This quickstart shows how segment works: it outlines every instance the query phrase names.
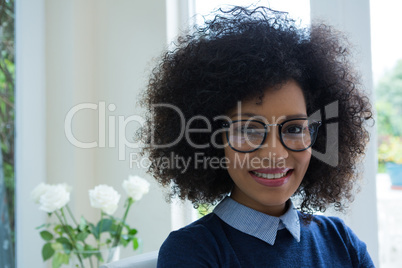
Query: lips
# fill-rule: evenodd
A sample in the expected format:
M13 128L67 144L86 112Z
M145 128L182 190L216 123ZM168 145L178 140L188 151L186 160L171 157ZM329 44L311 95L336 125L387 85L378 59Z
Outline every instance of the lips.
M249 172L251 176L256 182L265 186L272 187L278 187L283 185L287 183L289 180L294 170L292 169L287 168L283 169L262 169L254 170Z
M266 179L278 179L285 176L286 175L286 171L285 173L277 173L273 174L267 173L261 173L253 171L251 171L253 174L259 177Z
M252 174L258 177L266 179L278 179L283 177L292 169L288 168L280 168L268 169L264 168L266 169L259 169L250 171Z

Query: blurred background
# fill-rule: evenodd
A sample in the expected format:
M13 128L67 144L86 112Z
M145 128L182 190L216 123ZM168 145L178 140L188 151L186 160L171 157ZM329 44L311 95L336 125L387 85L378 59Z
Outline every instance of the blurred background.
M304 26L322 19L346 33L354 47L355 62L361 74L364 88L368 91L376 110L376 124L371 129L371 142L364 161L362 190L346 215L327 212L342 217L368 246L369 251L377 267L402 267L402 217L402 64L402 37L398 31L402 26L398 13L402 7L398 1L388 0L268 0L264 1L184 0L0 0L0 133L2 166L0 171L0 267L46 267L42 260L41 249L44 242L35 228L46 222L47 217L30 198L31 190L41 182L53 184L66 183L72 186L70 206L75 215L83 215L90 220L96 220L100 213L89 205L88 190L99 184L111 185L124 195L121 183L131 175L139 175L151 183L150 192L134 205L128 217L128 222L137 229L142 242L141 250L122 249L121 258L157 250L170 231L181 227L199 217L199 212L186 202L167 203L165 199L167 191L156 184L146 172L146 164L139 155L134 140L134 134L145 117L138 102L153 66L163 50L171 46L178 33L203 20L202 16L223 5L262 5L287 12ZM123 214L122 204L116 213Z

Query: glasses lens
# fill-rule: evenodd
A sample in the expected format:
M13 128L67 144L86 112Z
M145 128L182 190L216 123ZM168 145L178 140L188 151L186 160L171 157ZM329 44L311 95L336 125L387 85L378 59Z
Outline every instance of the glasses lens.
M260 146L264 140L266 132L264 126L261 122L249 121L239 121L231 124L228 132L229 142L232 148L241 151L249 151L254 150Z
M283 142L289 149L296 150L302 150L307 148L311 146L315 139L317 127L317 123L313 122L309 122L306 118L301 120L292 120L285 123L282 127L281 133Z

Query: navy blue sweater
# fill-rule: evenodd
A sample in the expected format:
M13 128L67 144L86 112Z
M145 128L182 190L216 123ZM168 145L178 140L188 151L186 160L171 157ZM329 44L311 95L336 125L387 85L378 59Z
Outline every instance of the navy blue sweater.
M212 213L177 231L172 232L160 248L158 263L158 267L178 268L183 267L226 267L231 268L244 267L248 268L257 267L374 267L365 245L340 219L335 217L315 216L314 220L308 225L300 224L301 231L300 242L297 242L287 229L278 230L276 241L273 246L259 239L237 230L225 223L216 214Z

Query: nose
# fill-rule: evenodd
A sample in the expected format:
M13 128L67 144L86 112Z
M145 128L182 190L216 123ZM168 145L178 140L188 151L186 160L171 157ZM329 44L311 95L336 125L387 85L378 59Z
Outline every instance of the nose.
M289 155L289 153L280 140L277 127L271 127L264 142L261 146L256 152L258 152L259 156L262 158L273 158L276 160L283 159L287 159Z

